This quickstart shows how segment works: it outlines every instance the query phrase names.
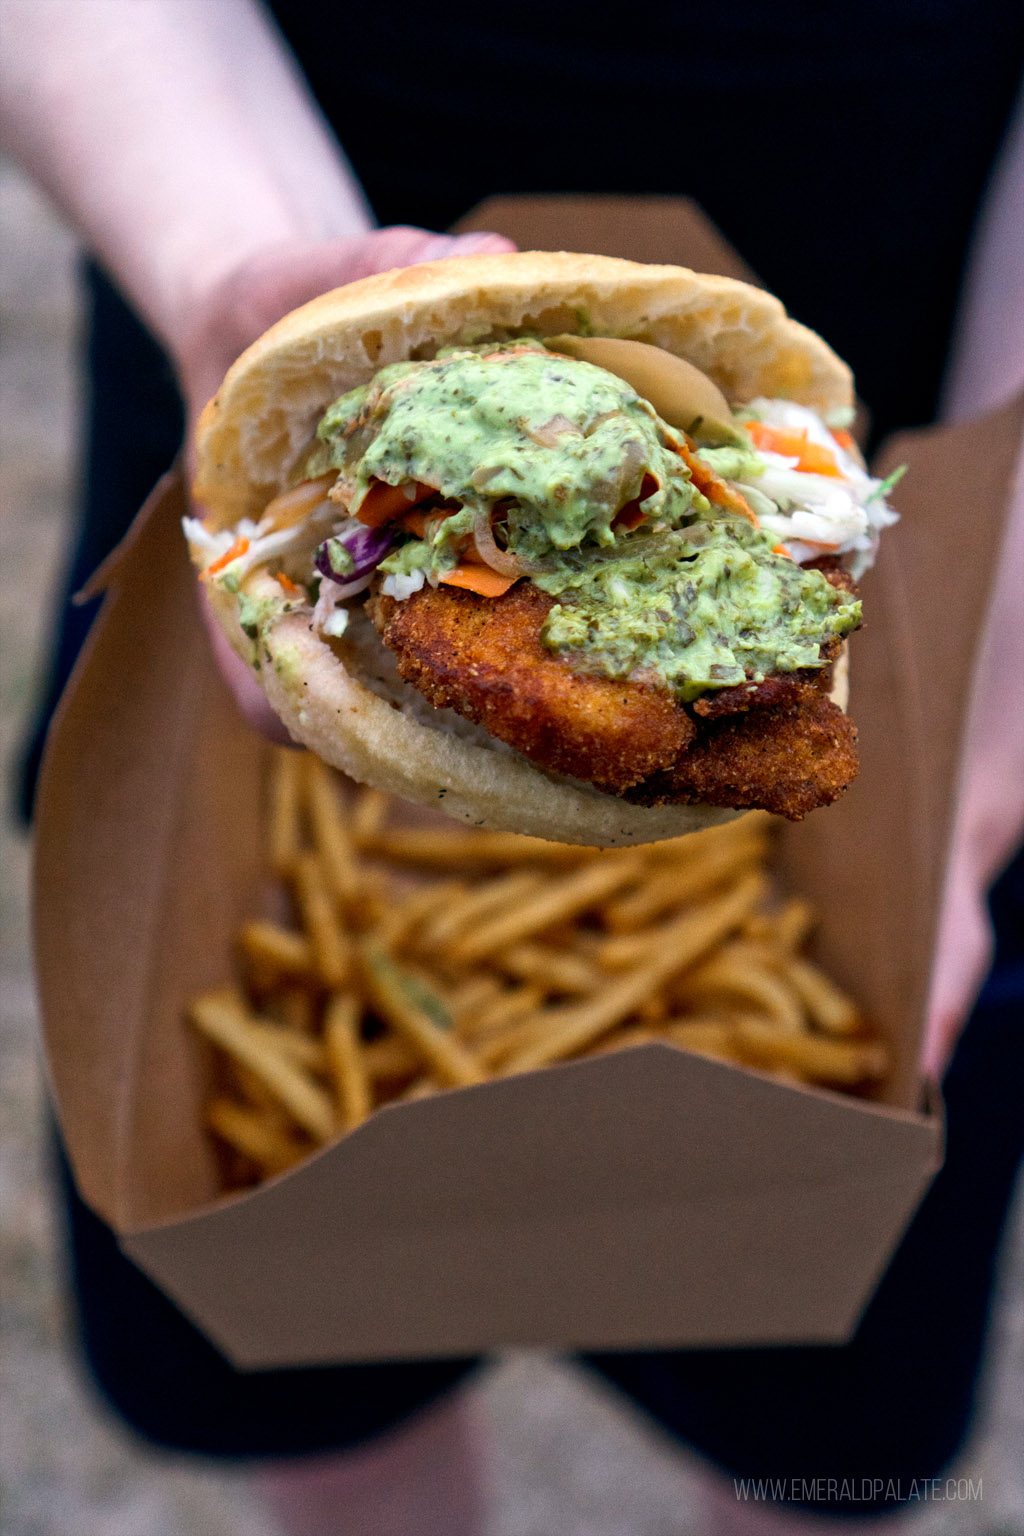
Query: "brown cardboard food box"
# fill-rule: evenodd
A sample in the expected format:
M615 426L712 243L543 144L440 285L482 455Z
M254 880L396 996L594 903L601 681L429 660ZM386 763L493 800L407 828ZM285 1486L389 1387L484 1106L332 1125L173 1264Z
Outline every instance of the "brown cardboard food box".
M916 1070L968 689L995 562L1022 413L1020 407L966 427L907 435L885 448L876 472L910 464L898 498L903 517L864 584L867 625L853 643L851 712L861 730L863 773L843 801L782 834L778 879L815 899L823 914L817 955L861 1002L892 1044L896 1065L882 1102L867 1103L651 1044L386 1109L303 1165L249 1193L221 1196L199 1116L210 1062L183 1020L188 999L231 975L231 933L259 904L261 778L266 748L241 721L211 662L179 521L184 501L176 479L160 485L107 573L107 599L50 738L41 792L36 879L38 971L53 1092L82 1195L117 1229L123 1247L239 1365L253 1367L467 1353L505 1345L617 1348L845 1340L942 1158L941 1107ZM738 258L686 201L579 198L491 201L465 222L506 231L523 245L602 251L743 274Z

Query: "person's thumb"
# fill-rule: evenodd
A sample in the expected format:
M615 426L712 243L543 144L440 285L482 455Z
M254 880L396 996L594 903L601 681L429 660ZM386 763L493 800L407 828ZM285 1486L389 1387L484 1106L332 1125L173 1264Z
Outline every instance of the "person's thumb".
M510 252L516 249L514 242L499 234L491 232L470 232L454 236L443 236L438 238L448 242L448 249L440 254L455 256L462 256L480 254L493 254Z

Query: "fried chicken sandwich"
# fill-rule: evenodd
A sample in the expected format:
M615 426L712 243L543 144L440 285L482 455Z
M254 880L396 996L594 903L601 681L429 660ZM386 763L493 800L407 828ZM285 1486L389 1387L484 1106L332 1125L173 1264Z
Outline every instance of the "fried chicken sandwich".
M204 517L186 520L186 537L217 616L294 737L355 778L477 824L594 845L644 842L705 826L756 806L796 819L838 797L857 774L856 730L843 711L843 644L862 618L855 581L873 559L881 529L896 518L849 436L853 401L851 373L819 337L787 317L778 300L744 283L680 269L561 252L466 257L380 274L323 296L283 319L235 363L198 424L195 499Z

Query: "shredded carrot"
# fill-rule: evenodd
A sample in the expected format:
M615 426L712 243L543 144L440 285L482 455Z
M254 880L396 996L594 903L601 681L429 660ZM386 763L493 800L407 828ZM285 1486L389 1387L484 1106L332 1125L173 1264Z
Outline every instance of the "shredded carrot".
M830 429L831 435L840 447L849 452L856 451L856 444L854 439L849 431L842 429Z
M277 572L275 578L289 596L298 596L302 595L302 588L288 577L284 572Z
M784 544L780 542L773 546L772 553L792 559L790 553Z
M511 346L507 351L497 351L480 355L480 361L493 361L504 362L510 358L525 352L529 352L533 350L526 341L518 346Z
M677 449L690 471L693 482L708 501L745 516L755 528L759 526L758 518L742 494L698 458L693 441L684 435L684 439Z
M659 490L659 480L647 471L643 477L638 496L623 506L612 520L613 528L624 528L631 530L638 526L644 519L646 514L641 508L641 503Z
M461 588L485 597L500 597L508 591L518 578L502 576L488 566L463 563L439 577L441 583Z
M644 521L646 515L641 508L637 499L622 507L613 520L612 527L617 528L625 528L630 531Z
M756 447L788 457L797 459L797 470L839 478L841 474L833 453L828 449L817 444L809 442L805 432L788 432L753 420L743 424Z
M420 512L412 511L405 514L397 520L399 527L421 539L426 535L426 515Z
M379 480L374 480L355 514L360 521L371 527L379 527L408 513L418 502L437 494L436 488L417 482L410 482L402 486L394 486Z
M463 547L459 552L460 564L467 564L475 566L488 566L488 563L480 553L474 537L471 535Z
M200 580L205 581L217 574L236 559L248 552L250 540L246 537L240 536L223 555L215 561L200 574Z

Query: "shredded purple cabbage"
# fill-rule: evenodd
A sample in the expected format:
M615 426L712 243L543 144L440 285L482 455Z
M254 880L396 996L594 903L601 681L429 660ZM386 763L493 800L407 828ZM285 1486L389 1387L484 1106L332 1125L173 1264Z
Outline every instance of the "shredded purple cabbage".
M325 540L318 548L315 560L315 569L324 577L344 587L363 579L372 572L391 547L394 535L390 530L360 527L347 530L344 534L336 536L352 558L354 568L344 573L335 571L331 563L329 549L330 540Z

